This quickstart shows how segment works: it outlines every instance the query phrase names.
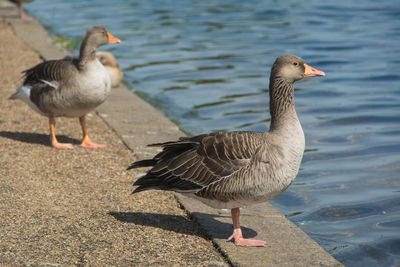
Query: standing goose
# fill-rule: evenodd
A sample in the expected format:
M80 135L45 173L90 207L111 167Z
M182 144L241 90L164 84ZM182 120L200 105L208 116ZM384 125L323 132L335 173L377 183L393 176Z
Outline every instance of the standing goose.
M133 193L151 189L170 190L187 194L214 208L230 208L233 222L233 233L227 240L234 239L235 244L239 246L265 246L266 241L243 238L239 222L240 207L267 201L277 196L287 189L297 175L305 146L305 141L303 132L295 110L294 97L294 82L306 77L325 76L324 72L320 71L309 66L299 57L291 55L283 55L278 57L272 67L269 86L271 123L269 132L220 132L200 135L193 137L183 137L176 141L162 143L151 146L161 146L163 150L151 159L134 162L128 169L140 167L152 167L145 176L141 177L133 184L137 186Z
M55 117L79 117L83 133L83 138L81 144L82 147L93 148L102 148L106 146L91 142L88 136L86 129L85 115L96 107L104 102L110 93L110 78L104 67L96 57L96 50L99 45L107 44L120 43L120 40L114 37L103 28L94 26L88 30L81 44L79 58L74 58L68 57L63 59L46 61L37 65L30 69L24 71L25 79L22 85L18 88L16 93L11 96L10 99L21 99L37 112L49 118L51 137L51 143L53 147L61 149L69 149L73 148L72 144L58 142L55 133Z

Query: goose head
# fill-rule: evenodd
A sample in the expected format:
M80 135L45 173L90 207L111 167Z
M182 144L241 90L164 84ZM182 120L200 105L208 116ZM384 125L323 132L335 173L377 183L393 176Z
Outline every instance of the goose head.
M79 63L79 68L84 69L87 63L91 61L96 59L96 52L97 48L101 45L108 44L113 44L120 43L120 40L112 35L103 27L94 26L89 28L83 40L80 48Z
M105 28L97 26L92 26L94 27L89 28L83 40L82 44L92 46L97 48L98 46L106 44L111 44L120 43L120 40L108 32Z
M308 65L300 58L296 56L287 54L278 57L275 61L272 67L271 73L271 77L278 77L292 83L301 79L309 77L319 76L323 76L326 74L322 71L320 71Z
M104 51L100 51L102 52L97 52L96 56L99 60L104 66L117 67L118 67L117 61L116 60L114 56L110 52Z

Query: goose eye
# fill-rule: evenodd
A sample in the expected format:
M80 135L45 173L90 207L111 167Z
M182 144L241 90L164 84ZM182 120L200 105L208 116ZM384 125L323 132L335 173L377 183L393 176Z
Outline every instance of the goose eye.
M298 62L294 62L293 64L294 66L298 66Z

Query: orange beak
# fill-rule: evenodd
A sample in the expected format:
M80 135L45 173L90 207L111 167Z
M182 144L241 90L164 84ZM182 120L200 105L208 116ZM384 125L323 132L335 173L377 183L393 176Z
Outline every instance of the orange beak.
M316 69L304 63L305 70L304 75L305 79L307 77L322 76L325 76L325 73L322 71Z
M119 43L122 42L117 38L112 35L108 32L107 31L108 40L108 44L112 44Z

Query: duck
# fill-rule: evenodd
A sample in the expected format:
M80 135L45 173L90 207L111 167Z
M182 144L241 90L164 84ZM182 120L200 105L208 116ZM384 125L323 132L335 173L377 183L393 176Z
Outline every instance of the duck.
M33 1L34 0L9 0L12 2L17 5L20 19L28 21L33 20L33 18L25 13L22 7L22 4L25 3L29 3Z
M57 141L55 131L56 117L78 117L83 132L83 136L80 146L87 148L104 148L105 145L98 144L91 142L87 133L85 115L105 101L109 95L111 83L110 78L105 68L96 57L96 51L97 47L105 44L113 44L120 43L120 40L108 32L104 27L94 26L87 30L80 47L80 51L79 58L66 57L62 59L45 61L29 69L23 71L24 76L24 80L22 84L9 99L21 99L30 107L35 111L44 116L48 117L49 121L51 145L55 148L60 149L72 149L73 145L69 143L61 143Z
M297 176L305 147L305 141L304 134L295 109L294 92L294 82L309 77L324 76L325 73L308 65L298 56L285 54L277 57L271 68L269 88L269 102L271 118L269 131L265 132L242 131L228 132L216 132L189 137L182 137L177 140L148 145L161 147L161 151L152 158L137 161L131 164L127 169L150 167L148 171L134 182L135 189L132 194L151 189L175 191L197 199L209 206L216 209L231 209L233 232L228 238L237 246L256 247L266 247L266 240L244 239L240 225L240 208L270 200L284 192Z
M123 78L123 73L118 64L113 54L107 51L99 51L101 52L97 52L96 56L99 60L104 66L110 76L111 82L111 87L118 87L121 82Z

